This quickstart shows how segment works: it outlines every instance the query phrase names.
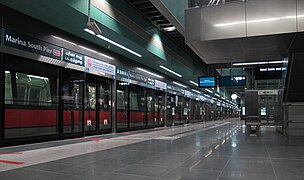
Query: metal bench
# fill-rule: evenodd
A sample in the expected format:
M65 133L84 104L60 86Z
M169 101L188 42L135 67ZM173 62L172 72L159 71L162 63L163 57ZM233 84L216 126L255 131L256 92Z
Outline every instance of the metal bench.
M247 116L245 120L245 125L246 125L249 132L249 135L251 135L255 136L259 129L261 124L261 121L259 116Z

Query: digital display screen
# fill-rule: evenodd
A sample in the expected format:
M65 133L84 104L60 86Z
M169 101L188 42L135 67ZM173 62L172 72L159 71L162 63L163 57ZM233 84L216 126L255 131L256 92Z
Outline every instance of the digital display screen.
M236 86L246 86L246 80L245 76L233 76L235 77L227 76L222 76L220 77L219 78L219 86L221 87Z
M256 80L267 79L280 79L282 78L284 73L285 73L287 69L286 67L278 66L266 66L264 67L256 67L255 70L255 78Z
M198 80L199 87L216 87L217 83L216 82L216 77L214 76L205 76L203 77L199 77Z

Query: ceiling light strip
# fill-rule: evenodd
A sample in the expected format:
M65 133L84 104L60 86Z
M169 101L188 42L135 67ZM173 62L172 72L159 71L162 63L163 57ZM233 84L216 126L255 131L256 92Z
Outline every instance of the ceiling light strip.
M116 42L105 37L101 35L97 35L97 37L114 45L131 53L132 54L133 54L139 57L142 57L142 55L124 46Z
M156 74L141 68L136 68L141 71L149 74L159 78L164 78L161 76Z
M160 68L161 68L179 77L181 77L183 76L179 74L161 65L160 64Z
M193 82L195 81L189 80L191 81L188 81L196 86L198 86L198 83Z
M86 31L86 32L95 36L95 35L94 31L91 30L87 28L85 28L84 31Z
M193 89L192 90L192 91L197 93L200 94L201 94L201 92L197 90Z
M266 61L262 62L254 62L240 63L233 63L233 66L245 66L254 65L269 64L275 64L284 63L288 63L288 61L284 60L280 61L268 61L264 62Z
M204 90L208 91L206 92L213 93L211 90L207 89Z
M186 86L174 81L173 84L175 84L181 87L186 88L188 86Z

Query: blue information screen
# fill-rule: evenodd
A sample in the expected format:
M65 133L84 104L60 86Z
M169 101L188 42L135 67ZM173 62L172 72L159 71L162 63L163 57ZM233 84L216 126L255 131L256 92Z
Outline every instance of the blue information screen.
M198 81L199 83L199 87L216 87L216 77L214 76L207 76L203 77L199 77Z
M245 76L237 76L233 77L229 76L222 76L220 77L219 78L219 86L221 87L236 86L246 86L246 80Z

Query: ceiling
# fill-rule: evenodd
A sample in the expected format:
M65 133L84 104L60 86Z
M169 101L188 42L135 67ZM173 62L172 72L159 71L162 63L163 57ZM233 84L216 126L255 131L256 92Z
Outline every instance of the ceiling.
M166 28L170 28L175 27L149 0L126 0L137 9L148 19L161 31L165 34L180 47L185 51L189 54L188 55L197 60L199 61L202 59L185 43L185 39L184 37L178 30L174 28L173 30L166 30Z
M241 38L227 39L206 41L196 42L190 42L188 43L195 51L197 53L204 58L204 60L207 64L226 63L238 62L249 61L258 61L277 60L281 60L286 57L288 57L289 48L291 47L296 33L290 33L288 34L281 34L262 36L249 37Z

